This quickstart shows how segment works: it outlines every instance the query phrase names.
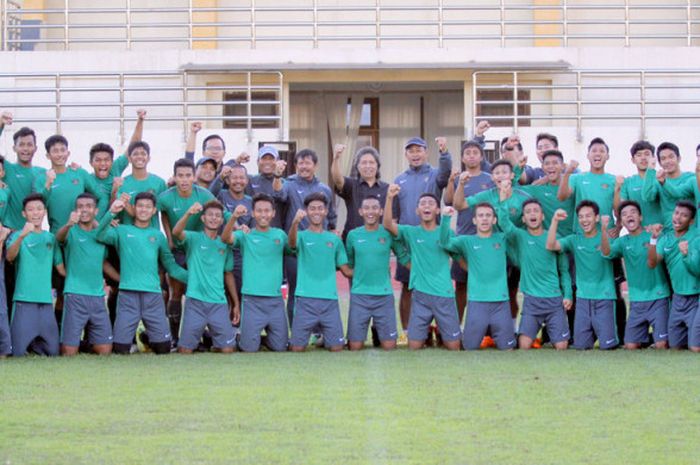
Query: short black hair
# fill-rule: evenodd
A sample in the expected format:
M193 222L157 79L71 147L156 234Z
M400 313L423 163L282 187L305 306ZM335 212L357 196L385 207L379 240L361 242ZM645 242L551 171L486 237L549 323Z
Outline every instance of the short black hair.
M303 149L296 153L294 160L295 164L300 160L304 158L311 158L314 164L318 164L318 157L315 151L307 148L308 149Z
M36 134L33 129L32 129L28 127L22 127L13 134L13 141L14 145L16 145L18 139L23 137L30 136L33 138L35 145L36 143Z
M329 204L329 201L327 197L324 193L320 192L313 192L305 197L304 200L304 207L308 207L311 202L316 201L322 201L327 208Z
M206 148L208 141L212 140L217 139L221 141L223 150L225 151L226 149L225 142L221 136L217 134L211 134L204 139L202 143L202 151L204 152Z
M76 201L75 203L77 207L77 204L78 200L84 199L88 199L92 200L97 206L98 201L97 197L93 194L89 192L83 192L76 197Z
M599 215L600 211L599 205L595 202L591 200L582 200L576 207L575 211L577 215L578 215L581 209L587 207L588 207L592 208L595 215Z
M23 210L26 209L27 204L34 201L40 201L44 206L46 209L46 202L44 198L41 194L37 193L31 193L24 198L22 203L23 207Z
M484 155L482 145L477 142L473 140L471 140L463 143L461 147L461 153L464 154L464 151L469 148L477 148L479 151L481 156L483 156Z
M255 209L256 204L260 202L266 202L270 203L273 209L275 209L275 201L273 197L263 192L255 194L252 198L252 208Z
M496 211L495 209L491 203L485 202L480 202L473 207L473 210L475 214L479 208L487 208L491 210L496 217L497 215Z
M696 215L696 209L695 205L691 202L686 200L683 200L676 203L675 208L681 207L686 209L689 210L691 219L694 219Z
M231 170L236 169L242 169L247 176L247 172L248 173L246 166L242 164L237 163L235 164L230 166Z
M559 158L562 163L564 162L564 158L562 152L558 150L548 150L543 153L542 158L543 162L547 157L554 156L558 158Z
M521 208L524 212L525 207L531 204L535 204L539 206L541 209L543 208L541 202L535 198L530 198L523 201Z
M418 204L422 198L428 197L434 199L437 204L439 208L440 205L440 201L438 197L434 194L429 192L423 192L419 197L417 203Z
M46 139L44 146L47 154L53 146L58 144L62 144L68 147L68 140L64 136L59 134L55 134Z
M195 165L193 161L189 159L185 158L180 158L174 162L173 169L173 174L176 174L178 168L190 168L194 175L195 169Z
M646 150L650 150L652 154L652 156L655 152L655 146L650 143L647 141L641 140L636 142L631 146L630 151L630 155L633 156L639 151Z
M536 137L536 144L538 144L542 139L549 140L556 147L558 148L558 139L556 136L549 133L538 133Z
M620 203L618 208L617 211L617 216L621 218L621 213L624 208L631 206L636 209L640 215L642 214L641 207L636 201L630 200L625 200Z
M112 160L114 156L114 149L109 145L105 143L96 143L90 148L89 155L89 161L92 162L96 153L104 152L109 154Z
M5 161L5 158L1 155L0 156L0 166L1 164L4 168Z
M381 198L375 195L368 194L362 198L361 205L365 203L364 202L369 200L370 201L376 200L377 201L380 203L380 208L382 205Z
M598 137L594 137L589 143L587 151L590 152L591 149L593 145L603 145L605 148L607 153L609 153L609 147L606 142L602 138Z
M149 156L150 154L150 147L148 143L144 141L137 141L130 143L127 150L127 156L131 156L133 151L138 148L143 148Z
M223 213L225 210L223 204L217 200L213 199L208 201L202 206L202 214L204 214L207 210L212 209L217 209L219 210Z
M666 150L670 150L674 152L677 158L681 158L679 147L675 144L671 142L663 142L657 147L656 154L658 159L660 160L660 155L661 151Z
M699 149L700 151L700 145L699 143L696 147L696 154Z
M501 159L496 160L491 166L491 170L492 174L496 167L503 165L504 166L508 166L512 174L513 170L513 166L511 162L509 160L501 158Z
M140 192L135 196L134 201L134 205L140 200L150 200L153 204L155 207L157 204L157 199L155 195L153 193L149 192Z

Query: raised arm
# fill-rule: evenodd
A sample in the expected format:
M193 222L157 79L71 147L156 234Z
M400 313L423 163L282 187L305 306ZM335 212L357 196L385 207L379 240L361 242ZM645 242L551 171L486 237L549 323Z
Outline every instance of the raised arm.
M111 245L116 245L117 237L113 230L110 229L110 225L117 214L124 210L125 202L121 199L117 199L112 204L109 210L101 219L96 230L96 239L101 242Z
M442 248L449 252L455 253L459 253L459 249L456 238L454 236L451 229L451 219L455 212L454 207L444 207L442 213L439 229L439 243Z
M194 157L196 150L196 144L197 134L202 128L202 122L191 122L185 148L185 158L194 161Z
M56 240L60 243L65 243L69 232L71 228L79 222L79 218L80 214L76 211L71 211L70 215L67 223L57 231L56 236Z
M24 226L20 232L19 232L18 236L7 249L6 257L9 262L14 262L18 255L23 241L34 229L34 225L28 222L26 222Z
M611 252L610 242L608 232L608 228L610 221L610 217L607 215L601 215L601 238L600 251L603 256L608 257Z
M235 240L235 235L233 234L237 224L238 219L246 215L248 212L247 208L243 204L236 206L232 214L229 218L222 232L221 236L223 242L234 246Z
M655 224L648 227L651 234L650 245L647 249L647 266L652 269L655 268L662 257L659 257L657 250L657 242L663 228L662 224Z
M336 192L342 192L345 183L345 179L340 166L340 161L345 150L346 150L346 146L341 144L335 144L333 151L333 157L331 167L331 177L333 184L333 186Z
M445 190L443 194L443 201L445 205L452 206L454 198L455 188L455 179L459 176L460 172L453 171L450 176L448 183Z
M1 135L5 127L11 125L13 121L13 115L11 112L7 111L2 111L0 114L0 135Z
M276 200L285 203L288 201L286 192L284 189L284 184L282 179L285 173L286 169L286 161L277 159L274 172L274 179L272 184L273 190L273 195Z
M187 223L190 217L199 213L203 210L202 205L198 202L193 203L185 213L178 221L174 227L172 228L171 235L172 238L181 241L185 240L185 232ZM165 222L164 227L165 229Z
M566 211L562 209L557 209L552 218L549 230L548 231L546 246L547 250L561 252L561 245L557 238L558 222L566 220L567 216L568 216Z
M436 137L436 141L438 145L439 155L439 161L438 172L436 180L437 187L440 189L444 189L447 185L449 180L452 169L452 157L447 147L447 140L443 137Z
M622 199L622 192L625 179L624 176L618 175L616 178L613 201L613 212L617 212Z
M467 170L459 175L458 183L455 189L455 193L459 193L453 199L453 207L458 211L468 208L468 203L464 195L464 185L470 180L470 174Z
M575 160L571 160L566 166L563 174L560 180L559 187L557 194L558 201L563 201L569 198L573 193L569 183L571 175L574 173L578 166L578 162Z
M129 144L141 141L143 137L143 133L144 121L148 112L144 109L137 109L137 121L130 139Z
M306 211L300 208L296 213L292 222L288 235L288 244L291 249L296 249L297 245L298 227L301 222L306 216Z
M569 262L566 254L558 253L557 256L557 265L560 283L560 287L564 300L564 306L567 311L571 310L573 294L570 272L569 271Z
M399 193L401 189L399 185L395 184L390 184L387 190L387 195L385 200L385 204L383 220L383 226L388 232L394 236L398 236L398 224L394 221L394 217L393 206L394 200Z

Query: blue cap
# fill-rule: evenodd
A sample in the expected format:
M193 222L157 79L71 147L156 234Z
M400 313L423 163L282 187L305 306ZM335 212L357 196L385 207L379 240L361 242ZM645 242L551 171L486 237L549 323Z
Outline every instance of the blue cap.
M279 154L277 149L273 146L269 145L264 145L259 149L258 156L258 160L260 160L263 156L268 155L272 155L275 159L279 159Z
M215 168L218 166L217 161L210 157L203 157L199 159L196 164L196 168L198 168L203 164L207 162L209 162L213 163Z
M419 137L413 137L406 142L404 146L404 149L408 149L408 147L412 145L416 145L424 148L427 149L427 144L425 140Z

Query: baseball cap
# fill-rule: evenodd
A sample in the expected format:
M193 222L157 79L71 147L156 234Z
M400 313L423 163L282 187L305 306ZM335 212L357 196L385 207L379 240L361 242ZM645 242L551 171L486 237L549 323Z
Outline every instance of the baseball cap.
M217 166L217 161L210 157L203 157L199 159L196 164L196 168L198 168L203 164L207 162L209 162L213 163L216 168Z
M264 145L259 149L258 156L258 160L259 160L266 155L272 155L275 159L279 159L279 154L277 149L273 146L269 145Z
M425 140L419 137L413 137L406 142L404 146L404 150L405 149L412 145L416 145L427 149L427 144Z

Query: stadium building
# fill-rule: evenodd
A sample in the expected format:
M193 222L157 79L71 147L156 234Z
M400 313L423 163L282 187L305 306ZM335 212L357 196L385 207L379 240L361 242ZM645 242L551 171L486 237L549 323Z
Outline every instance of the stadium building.
M379 147L384 179L390 179L405 168L402 146L406 139L417 134L429 140L445 134L456 158L460 141L469 138L476 121L489 118L493 127L486 135L494 157L499 139L515 130L519 133L532 162L536 135L543 130L558 135L565 155L583 160L587 143L594 135L604 137L611 146L610 172L630 174L629 147L636 139L676 141L685 156L684 169L693 166L700 106L700 2L696 0L613 0L594 3L581 0L107 0L2 0L2 52L0 56L0 109L12 110L18 125L34 126L41 139L57 131L69 138L74 159L86 166L88 146L100 140L120 147L126 141L140 106L149 109L145 137L154 149L152 170L167 177L172 161L183 152L189 122L204 121L202 136L215 132L225 136L229 158L244 150L253 153L262 142L271 142L289 153L309 146L321 155L321 178L328 180L330 146L340 141L353 149L369 144ZM0 142L1 153L11 153L11 131L7 131Z

